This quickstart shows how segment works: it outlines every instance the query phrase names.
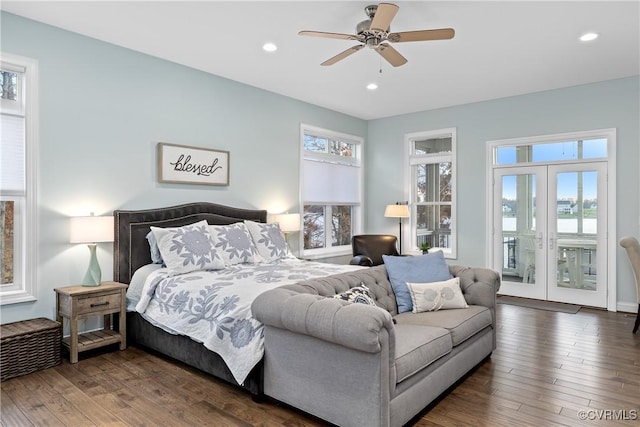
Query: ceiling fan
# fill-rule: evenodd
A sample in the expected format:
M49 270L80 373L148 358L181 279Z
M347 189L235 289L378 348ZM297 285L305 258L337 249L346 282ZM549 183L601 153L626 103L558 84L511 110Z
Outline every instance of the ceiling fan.
M357 24L355 35L327 32L301 30L298 35L341 39L357 41L361 43L350 48L324 61L321 65L326 66L332 65L358 51L366 46L376 51L393 66L397 67L405 64L407 59L388 43L394 43L452 39L455 34L454 29L450 28L411 31L390 33L390 24L399 9L397 5L386 3L381 3L377 5L370 5L364 8L366 14L369 18Z

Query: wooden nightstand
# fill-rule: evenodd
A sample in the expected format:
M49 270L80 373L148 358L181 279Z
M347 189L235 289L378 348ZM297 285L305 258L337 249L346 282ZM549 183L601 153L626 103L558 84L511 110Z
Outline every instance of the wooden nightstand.
M72 286L54 289L56 293L56 303L57 321L64 325L63 318L69 319L70 327L70 337L62 339L62 344L69 349L71 363L78 363L78 353L84 351L120 342L120 350L124 350L126 346L126 293L127 285L115 282L104 282L95 287L77 286ZM80 334L78 332L78 319L100 315L104 316L104 329ZM119 312L119 326L117 331L111 329L111 316Z

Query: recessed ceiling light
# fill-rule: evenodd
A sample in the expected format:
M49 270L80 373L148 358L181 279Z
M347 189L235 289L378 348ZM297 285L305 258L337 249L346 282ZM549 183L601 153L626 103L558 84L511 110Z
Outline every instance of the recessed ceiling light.
M585 42L594 40L599 37L597 33L590 32L582 35L579 39L581 41Z
M365 87L369 90L376 90L378 87L378 85L374 83L370 83Z
M274 52L277 50L277 46L273 43L269 42L263 45L263 50L267 52Z

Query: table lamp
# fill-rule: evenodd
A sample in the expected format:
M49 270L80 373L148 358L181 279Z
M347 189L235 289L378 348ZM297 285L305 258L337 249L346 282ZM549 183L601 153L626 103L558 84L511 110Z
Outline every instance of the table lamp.
M286 213L284 214L279 214L275 216L275 220L279 225L279 227L283 233L288 234L286 233L296 232L300 230L300 214L296 213Z
M301 227L300 220L300 213L285 213L283 214L279 214L274 216L274 220L278 223L280 230L284 233L285 237L285 241L287 242L288 234L300 231Z
M113 242L114 238L114 224L112 216L92 216L72 217L70 221L70 243L86 243L90 252L90 261L88 269L82 282L82 286L98 286L101 281L101 272L96 253L96 243L103 242Z
M399 253L402 254L402 218L409 218L409 209L407 203L396 202L396 204L388 205L386 207L384 217L399 218Z

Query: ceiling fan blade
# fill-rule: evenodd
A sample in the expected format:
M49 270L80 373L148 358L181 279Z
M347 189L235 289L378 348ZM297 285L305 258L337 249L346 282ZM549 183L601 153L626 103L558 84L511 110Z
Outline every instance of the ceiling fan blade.
M387 39L391 42L395 43L402 42L424 41L435 40L440 40L451 39L454 37L455 33L454 29L450 28L442 28L444 29L423 30L402 32L390 33Z
M400 54L399 52L390 45L385 43L382 43L375 48L375 49L379 54L393 66L396 67L403 65L407 63L407 59Z
M391 21L392 21L399 9L400 8L396 5L388 3L380 3L378 6L370 26L370 30L375 30L386 31L389 29Z
M364 45L357 45L348 49L321 63L322 66L330 66L343 59L358 51L364 47Z
M308 36L328 38L340 39L360 41L359 36L355 35L328 32L312 31L303 30L297 34L304 36Z

